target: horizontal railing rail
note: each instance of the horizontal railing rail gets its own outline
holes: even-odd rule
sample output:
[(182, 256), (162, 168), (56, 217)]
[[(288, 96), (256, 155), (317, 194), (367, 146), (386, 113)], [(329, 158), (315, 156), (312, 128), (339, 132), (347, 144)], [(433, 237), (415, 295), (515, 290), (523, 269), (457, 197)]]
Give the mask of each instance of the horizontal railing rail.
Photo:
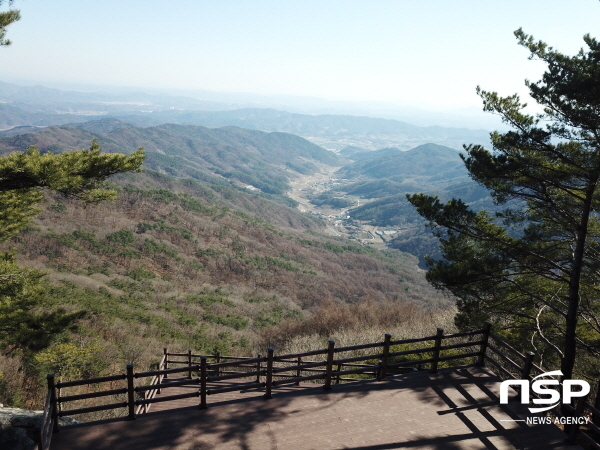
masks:
[(126, 374), (121, 374), (119, 375), (93, 378), (89, 379), (80, 380), (56, 383), (56, 388), (59, 389), (68, 387), (72, 387), (92, 384), (96, 384), (114, 381), (122, 380), (126, 380)]
[(318, 355), (327, 354), (327, 349), (320, 349), (322, 350), (317, 350), (304, 352), (300, 353), (289, 354), (277, 356), (274, 356), (274, 360), (277, 361), (284, 361), (288, 359), (293, 359), (299, 357), (317, 356)]

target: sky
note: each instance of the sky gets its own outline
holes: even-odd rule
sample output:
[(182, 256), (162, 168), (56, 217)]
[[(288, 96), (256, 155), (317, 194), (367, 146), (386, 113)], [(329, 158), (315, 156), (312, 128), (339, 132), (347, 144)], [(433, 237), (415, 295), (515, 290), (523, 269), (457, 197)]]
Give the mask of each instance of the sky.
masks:
[(367, 101), (443, 110), (481, 106), (475, 91), (476, 86), (505, 95), (516, 93), (526, 95), (523, 79), (539, 79), (544, 67), (542, 61), (528, 61), (528, 51), (518, 45), (513, 33), (518, 27), (565, 53), (572, 54), (584, 45), (582, 37), (587, 33), (600, 38), (600, 1), (596, 0), (185, 0), (170, 1), (139, 0), (15, 0), (12, 7), (21, 10), (22, 19), (8, 28), (7, 37), (13, 41), (13, 46), (0, 49), (0, 80), (20, 84), (42, 84), (122, 86), (138, 89), (182, 89), (316, 97), (330, 100), (358, 102)]

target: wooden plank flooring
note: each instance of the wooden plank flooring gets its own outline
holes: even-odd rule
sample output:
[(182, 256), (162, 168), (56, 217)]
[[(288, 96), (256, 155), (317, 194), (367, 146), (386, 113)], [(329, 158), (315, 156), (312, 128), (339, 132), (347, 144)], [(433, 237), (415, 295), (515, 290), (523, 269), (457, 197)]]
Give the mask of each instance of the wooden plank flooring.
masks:
[[(392, 376), (383, 382), (364, 381), (332, 386), (332, 391), (324, 391), (321, 386), (310, 384), (273, 389), (273, 400), (262, 399), (263, 389), (208, 396), (209, 409), (198, 410), (198, 398), (154, 404), (148, 414), (139, 415), (136, 421), (118, 420), (65, 427), (53, 437), (51, 450), (118, 450), (215, 449), (272, 450), (345, 449), (368, 450), (407, 449), (445, 450), (466, 449), (508, 449), (553, 450), (582, 449), (565, 443), (565, 434), (553, 425), (530, 425), (512, 421), (532, 415), (518, 403), (500, 406), (498, 401), (499, 379), (484, 369), (470, 367), (443, 370), (434, 375), (424, 372)], [(174, 394), (199, 387), (165, 389), (162, 395)]]

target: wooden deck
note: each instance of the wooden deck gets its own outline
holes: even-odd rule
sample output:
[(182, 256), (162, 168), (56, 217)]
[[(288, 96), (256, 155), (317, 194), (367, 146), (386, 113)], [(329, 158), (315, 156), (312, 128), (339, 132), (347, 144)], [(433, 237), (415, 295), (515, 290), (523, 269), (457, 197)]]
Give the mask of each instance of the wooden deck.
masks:
[[(376, 450), (399, 449), (536, 449), (543, 450), (578, 449), (582, 447), (566, 445), (566, 435), (553, 425), (531, 425), (513, 420), (533, 416), (518, 403), (499, 406), (498, 396), (500, 380), (486, 369), (467, 367), (440, 370), (435, 376), (426, 372), (389, 376), (385, 382), (363, 381), (333, 386), (332, 390), (324, 391), (320, 385), (306, 384), (273, 389), (273, 399), (264, 400), (258, 390), (231, 393), (208, 398), (208, 410), (198, 410), (198, 398), (154, 404), (148, 414), (139, 415), (136, 421), (117, 420), (65, 427), (52, 438), (51, 450), (105, 449), (109, 450), (224, 449), (262, 450), (345, 449)], [(198, 389), (198, 385), (180, 390)]]

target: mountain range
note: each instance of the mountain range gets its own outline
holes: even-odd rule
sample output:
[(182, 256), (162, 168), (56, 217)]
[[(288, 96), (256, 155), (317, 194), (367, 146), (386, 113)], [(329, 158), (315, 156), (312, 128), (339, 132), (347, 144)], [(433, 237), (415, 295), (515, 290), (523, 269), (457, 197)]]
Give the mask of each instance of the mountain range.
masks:
[(289, 188), (289, 173), (313, 173), (318, 163), (340, 166), (342, 159), (335, 154), (294, 135), (276, 132), (270, 133), (233, 127), (213, 129), (204, 127), (168, 124), (145, 128), (141, 128), (115, 119), (102, 120), (58, 127), (47, 127), (36, 132), (0, 138), (0, 152), (21, 150), (33, 145), (44, 151), (61, 152), (70, 149), (88, 147), (92, 139), (97, 139), (105, 152), (128, 152), (137, 147), (144, 147), (147, 155), (145, 167), (169, 175), (208, 181), (215, 184), (222, 184), (225, 178), (260, 189), (263, 193), (281, 195)]
[(370, 150), (392, 146), (405, 150), (430, 142), (459, 148), (464, 143), (487, 143), (489, 139), (488, 132), (483, 130), (434, 126), (417, 126), (397, 120), (354, 115), (326, 114), (302, 114), (267, 108), (240, 108), (239, 104), (218, 102), (181, 96), (135, 92), (112, 94), (97, 92), (66, 91), (38, 86), (26, 87), (0, 82), (0, 135), (11, 135), (25, 133), (33, 130), (19, 127), (62, 125), (106, 118), (117, 118), (142, 127), (156, 126), (166, 123), (212, 127), (234, 126), (270, 132), (277, 131), (295, 134), (306, 138), (328, 149), (339, 150), (352, 144)]

